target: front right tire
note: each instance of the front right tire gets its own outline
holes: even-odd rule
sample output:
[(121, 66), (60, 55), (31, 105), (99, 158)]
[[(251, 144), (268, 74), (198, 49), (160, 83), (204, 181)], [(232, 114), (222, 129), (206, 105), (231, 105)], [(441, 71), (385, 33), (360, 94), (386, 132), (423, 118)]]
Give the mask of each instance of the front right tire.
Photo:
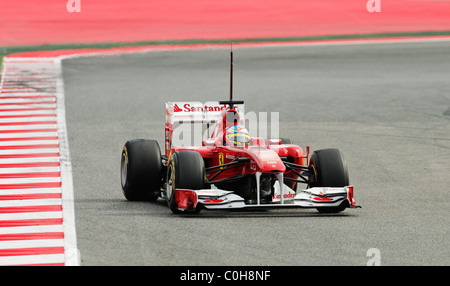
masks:
[(158, 142), (154, 140), (137, 139), (133, 140), (127, 141), (123, 148), (121, 158), (121, 184), (123, 193), (126, 199), (130, 201), (137, 201), (146, 200), (153, 201), (157, 199), (161, 191), (162, 183), (162, 163), (160, 149)]

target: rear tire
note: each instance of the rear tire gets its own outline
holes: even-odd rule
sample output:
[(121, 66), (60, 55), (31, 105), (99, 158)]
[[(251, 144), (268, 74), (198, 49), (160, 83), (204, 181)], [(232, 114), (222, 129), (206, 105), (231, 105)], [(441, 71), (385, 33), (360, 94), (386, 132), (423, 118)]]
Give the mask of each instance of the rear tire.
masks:
[[(311, 173), (314, 174), (310, 179), (309, 187), (344, 187), (349, 185), (349, 177), (346, 162), (341, 152), (337, 149), (323, 149), (314, 151), (310, 159), (310, 164), (309, 168)], [(343, 202), (340, 206), (334, 207), (329, 207), (317, 208), (318, 212), (329, 213), (334, 213), (342, 211), (348, 206)]]
[(175, 152), (171, 157), (167, 169), (167, 182), (166, 195), (169, 207), (172, 212), (177, 214), (182, 213), (200, 213), (200, 205), (197, 205), (195, 209), (184, 211), (178, 209), (178, 205), (175, 201), (175, 195), (174, 190), (179, 189), (183, 189), (198, 190), (204, 188), (206, 175), (203, 158), (197, 151), (189, 151), (181, 151)]
[(158, 198), (161, 190), (162, 182), (162, 165), (160, 149), (158, 142), (154, 140), (137, 139), (126, 142), (123, 148), (121, 159), (121, 182), (123, 194), (127, 200), (132, 201), (148, 200), (153, 201)]

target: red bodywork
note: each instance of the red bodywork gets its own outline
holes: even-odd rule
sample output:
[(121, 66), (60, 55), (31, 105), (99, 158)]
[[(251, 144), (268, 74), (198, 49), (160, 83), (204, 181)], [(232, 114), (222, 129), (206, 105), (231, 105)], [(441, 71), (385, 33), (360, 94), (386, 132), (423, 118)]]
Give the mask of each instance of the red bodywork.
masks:
[[(180, 188), (173, 190), (169, 175), (171, 168), (168, 169), (165, 189), (172, 211), (198, 210), (197, 205), (209, 209), (224, 209), (262, 207), (293, 207), (316, 208), (320, 211), (338, 212), (348, 207), (357, 208), (353, 196), (353, 186), (314, 186), (318, 176), (313, 166), (314, 160), (309, 161), (309, 146), (305, 152), (300, 147), (282, 139), (267, 139), (249, 136), (245, 133), (239, 137), (235, 136), (237, 130), (244, 130), (245, 123), (243, 101), (230, 101), (216, 102), (172, 102), (166, 103), (165, 152), (165, 160), (169, 162), (173, 154), (179, 151), (197, 151), (203, 159), (205, 176), (204, 186), (198, 189), (186, 189)], [(180, 142), (187, 138), (191, 139), (191, 125), (194, 125), (194, 145), (189, 142)], [(240, 125), (230, 132), (229, 140), (225, 137), (226, 131), (235, 125)], [(306, 188), (298, 188), (298, 183), (306, 184)], [(244, 142), (249, 138), (249, 142), (242, 146), (235, 146)], [(246, 138), (240, 141), (235, 138)], [(313, 155), (318, 156), (316, 150)], [(174, 190), (175, 196), (171, 195)]]
[[(174, 152), (182, 150), (193, 150), (199, 152), (203, 158), (205, 163), (205, 168), (226, 164), (231, 162), (238, 157), (243, 158), (249, 158), (248, 162), (244, 162), (241, 166), (224, 170), (216, 176), (214, 171), (207, 175), (208, 180), (213, 183), (226, 178), (243, 176), (244, 175), (252, 175), (257, 172), (274, 174), (277, 173), (284, 173), (284, 178), (298, 179), (298, 175), (291, 171), (287, 171), (282, 159), (298, 165), (307, 166), (308, 157), (299, 146), (291, 144), (281, 144), (281, 139), (270, 139), (268, 143), (263, 138), (251, 137), (248, 147), (226, 146), (224, 138), (225, 130), (234, 124), (244, 125), (243, 112), (236, 107), (232, 109), (228, 106), (224, 105), (220, 105), (216, 102), (203, 104), (197, 103), (170, 103), (166, 104), (166, 134), (165, 151), (169, 159)], [(172, 137), (175, 122), (210, 124), (214, 123), (215, 126), (209, 138), (201, 141), (202, 146), (173, 146)], [(233, 122), (227, 121), (227, 118), (233, 117), (238, 119)], [(294, 188), (296, 182), (289, 182), (290, 188)], [(184, 113), (176, 120), (177, 113)], [(209, 115), (214, 112), (213, 116), (205, 116), (205, 114)]]

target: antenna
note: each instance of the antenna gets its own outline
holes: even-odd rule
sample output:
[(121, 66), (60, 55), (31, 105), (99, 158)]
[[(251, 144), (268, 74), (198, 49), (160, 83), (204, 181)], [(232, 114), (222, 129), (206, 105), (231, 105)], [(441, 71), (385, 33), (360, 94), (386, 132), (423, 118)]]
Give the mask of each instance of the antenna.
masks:
[(233, 109), (234, 104), (244, 104), (244, 101), (233, 101), (233, 65), (234, 67), (233, 60), (233, 50), (232, 43), (229, 44), (231, 44), (230, 57), (230, 87), (229, 101), (219, 101), (220, 104), (228, 104), (230, 107), (230, 109)]
[[(232, 102), (233, 100), (233, 49), (232, 44), (231, 42), (230, 59), (230, 94), (229, 101)], [(230, 107), (232, 108), (231, 105)]]

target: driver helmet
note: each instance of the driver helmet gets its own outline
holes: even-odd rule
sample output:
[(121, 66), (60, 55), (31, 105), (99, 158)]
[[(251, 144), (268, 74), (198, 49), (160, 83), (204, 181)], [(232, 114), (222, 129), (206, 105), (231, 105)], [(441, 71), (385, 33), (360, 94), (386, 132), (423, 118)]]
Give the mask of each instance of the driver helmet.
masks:
[(249, 133), (247, 129), (242, 126), (236, 125), (229, 128), (228, 129), (226, 133), (226, 139), (227, 145), (232, 146), (240, 146), (247, 147), (249, 143), (250, 139)]

